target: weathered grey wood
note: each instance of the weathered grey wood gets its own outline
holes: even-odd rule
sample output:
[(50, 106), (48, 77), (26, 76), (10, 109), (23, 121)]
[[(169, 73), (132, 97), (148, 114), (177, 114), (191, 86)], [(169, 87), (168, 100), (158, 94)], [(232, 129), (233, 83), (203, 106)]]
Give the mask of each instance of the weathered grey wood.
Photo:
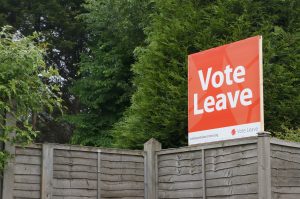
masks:
[(226, 147), (213, 149), (215, 148), (205, 149), (205, 159), (206, 195), (207, 198), (239, 198), (240, 195), (242, 199), (243, 198), (257, 198), (257, 186), (258, 188), (257, 177), (258, 177), (257, 172), (258, 168), (257, 163), (257, 145), (252, 143), (252, 144), (237, 145), (233, 145)]
[(95, 159), (97, 158), (97, 152), (83, 151), (76, 151), (66, 150), (56, 149), (54, 152), (54, 156), (59, 157), (64, 157), (68, 158), (69, 157), (78, 158)]
[(65, 171), (69, 172), (70, 171), (75, 172), (79, 171), (77, 172), (85, 172), (96, 173), (97, 171), (97, 167), (89, 165), (68, 165), (58, 164), (54, 164), (54, 171)]
[(179, 167), (183, 167), (187, 166), (194, 167), (201, 166), (202, 164), (202, 160), (201, 155), (199, 158), (195, 159), (179, 160), (167, 160), (161, 161), (159, 160), (158, 164), (158, 168), (170, 167), (174, 167), (178, 168)]
[(109, 168), (124, 169), (144, 169), (144, 163), (142, 162), (123, 162), (125, 161), (120, 162), (116, 162), (106, 161), (102, 160), (101, 163), (101, 167), (105, 168)]
[(153, 138), (144, 144), (144, 151), (146, 152), (145, 163), (145, 198), (148, 199), (154, 199), (158, 198), (158, 190), (157, 192), (158, 179), (157, 152), (162, 149), (161, 148), (161, 144)]
[(251, 183), (257, 183), (258, 181), (258, 175), (256, 174), (249, 174), (251, 175), (239, 176), (234, 176), (229, 178), (227, 177), (220, 176), (220, 178), (211, 179), (207, 179), (206, 182), (206, 187), (219, 187), (224, 186), (222, 187), (228, 186), (239, 185)]
[(40, 156), (36, 156), (20, 155), (16, 155), (15, 159), (15, 163), (18, 164), (36, 165), (41, 165), (41, 158)]
[(104, 191), (108, 191), (125, 190), (123, 191), (132, 190), (144, 190), (144, 186), (143, 183), (137, 182), (124, 182), (120, 181), (122, 182), (102, 182), (101, 185), (101, 189)]
[(172, 183), (174, 182), (169, 182), (159, 183), (159, 190), (170, 190), (170, 191), (190, 189), (201, 189), (203, 188), (201, 182), (202, 181), (198, 181), (198, 183), (194, 181), (191, 181), (187, 180), (187, 181)]
[(202, 190), (203, 189), (187, 189), (183, 190), (160, 190), (159, 193), (159, 198), (162, 199), (173, 198), (171, 199), (178, 198), (176, 199), (189, 198), (202, 198), (203, 195)]
[(271, 138), (270, 143), (274, 145), (276, 145), (288, 147), (292, 147), (297, 148), (299, 149), (300, 147), (300, 143), (294, 142), (283, 140), (282, 140), (275, 138)]
[(101, 161), (119, 162), (132, 162), (143, 163), (144, 161), (143, 156), (141, 155), (136, 155), (138, 154), (133, 155), (127, 154), (110, 154), (101, 152)]
[[(275, 147), (274, 146), (273, 144), (272, 146), (272, 150), (271, 157), (274, 158), (280, 159), (282, 160), (289, 161), (300, 162), (299, 159), (300, 153), (300, 149), (297, 150), (297, 153), (296, 151), (287, 149), (288, 148), (293, 149), (289, 147), (285, 147), (285, 149), (283, 150), (279, 150)], [(281, 148), (283, 148), (282, 145)]]
[(180, 182), (193, 181), (197, 184), (201, 184), (203, 175), (201, 174), (203, 173), (197, 173), (199, 174), (195, 174), (179, 175), (169, 175), (163, 176), (159, 175), (159, 183), (171, 183)]
[(41, 166), (39, 165), (34, 165), (20, 164), (16, 164), (15, 166), (15, 170), (14, 174), (19, 175), (36, 175), (40, 176), (41, 174)]
[(212, 187), (208, 187), (206, 191), (207, 193), (207, 197), (209, 198), (212, 196), (227, 196), (229, 197), (233, 195), (241, 195), (256, 194), (257, 192), (257, 183), (247, 183), (249, 184), (244, 184), (232, 186), (226, 186)]
[(258, 173), (257, 164), (252, 164), (254, 165), (248, 165), (236, 167), (233, 168), (216, 171), (206, 171), (206, 179), (215, 179), (223, 177), (226, 178), (226, 177), (243, 176), (252, 174), (256, 174)]
[[(294, 170), (300, 170), (300, 163), (298, 162), (296, 162), (291, 159), (290, 159), (286, 158), (289, 156), (287, 154), (286, 157), (281, 159), (277, 158), (272, 158), (272, 168), (277, 169)], [(289, 159), (287, 160), (285, 159)], [(274, 164), (274, 168), (273, 166)]]
[(36, 184), (40, 184), (41, 180), (40, 176), (38, 175), (15, 175), (15, 183), (27, 183)]
[(53, 187), (52, 189), (53, 181), (53, 147), (52, 145), (44, 144), (42, 148), (42, 169), (41, 192), (41, 198), (44, 199), (52, 199), (52, 195)]
[(159, 168), (158, 171), (160, 176), (171, 175), (176, 175), (193, 174), (202, 173), (202, 166), (199, 166), (195, 167), (169, 167)]
[[(144, 152), (139, 150), (134, 150), (118, 149), (100, 148), (85, 146), (67, 145), (59, 144), (55, 144), (55, 149), (71, 151), (86, 152), (96, 152), (99, 150), (101, 150), (102, 153), (113, 154), (126, 155), (139, 156), (143, 156), (144, 154)], [(35, 146), (34, 144), (33, 146)]]
[[(176, 149), (170, 149), (159, 151), (161, 148), (159, 143), (152, 143), (142, 151), (128, 151), (74, 146), (60, 145), (48, 144), (48, 146), (55, 148), (52, 155), (53, 159), (53, 199), (103, 199), (110, 198), (137, 199), (146, 198), (182, 198), (187, 199), (198, 198), (221, 199), (245, 199), (264, 198), (258, 194), (268, 192), (265, 183), (261, 189), (262, 180), (267, 181), (266, 174), (271, 171), (270, 175), (273, 198), (296, 199), (300, 198), (300, 150), (297, 144), (271, 140), (272, 144), (272, 150), (270, 150), (270, 138), (264, 135), (256, 138), (236, 140), (228, 142), (219, 142)], [(44, 171), (40, 165), (44, 163), (41, 158), (42, 145), (31, 145), (27, 147), (16, 147), (16, 151), (13, 193), (15, 199), (43, 198), (41, 194), (41, 185), (45, 180), (40, 181)], [(271, 162), (268, 167), (268, 156)]]
[(30, 199), (39, 199), (41, 198), (40, 191), (30, 191), (18, 190), (14, 190), (14, 198), (20, 198), (25, 199), (23, 198)]
[(162, 154), (158, 154), (159, 156), (159, 163), (161, 163), (163, 161), (169, 161), (176, 160), (174, 161), (191, 160), (195, 160), (201, 158), (201, 150), (196, 150), (198, 151), (189, 151), (185, 152), (175, 153), (165, 154), (167, 153)]
[(54, 171), (53, 174), (54, 178), (59, 179), (82, 179), (97, 180), (97, 173), (81, 172), (74, 172), (58, 171)]
[(80, 189), (58, 189), (58, 188), (53, 190), (53, 196), (66, 196), (83, 197), (93, 197), (95, 199), (97, 196), (97, 190)]
[(272, 168), (271, 171), (272, 172), (272, 176), (273, 178), (275, 177), (279, 178), (282, 177), (295, 178), (299, 178), (300, 176), (300, 171), (298, 170), (282, 169), (278, 169)]
[(14, 186), (14, 190), (21, 190), (30, 192), (31, 191), (40, 191), (40, 188), (41, 190), (40, 184), (36, 184), (24, 183), (15, 183)]
[(202, 149), (202, 194), (203, 192), (202, 198), (205, 199), (206, 199), (206, 170), (205, 155), (205, 149)]
[(178, 148), (176, 149), (166, 149), (162, 150), (157, 153), (158, 155), (175, 153), (179, 153), (191, 151), (200, 151), (203, 149), (208, 149), (212, 148), (213, 149), (230, 147), (231, 146), (239, 146), (253, 144), (257, 143), (257, 138), (255, 137), (247, 137), (249, 138), (235, 139), (223, 141), (220, 141), (208, 143), (196, 144), (191, 146)]
[(272, 155), (271, 153), (272, 156), (274, 154), (272, 153), (280, 152), (284, 152), (288, 153), (292, 155), (300, 155), (300, 149), (294, 147), (279, 145), (275, 144), (271, 144)]
[(129, 182), (144, 182), (144, 174), (143, 176), (137, 175), (131, 175), (115, 174), (103, 174), (102, 172), (101, 177), (101, 181), (114, 182), (126, 181)]
[(278, 140), (272, 140), (271, 149), (271, 162), (272, 170), (271, 168), (272, 180), (271, 179), (272, 187), (272, 197), (276, 199), (279, 198), (285, 198), (291, 199), (296, 198), (300, 198), (300, 148), (296, 145), (300, 144), (295, 143)]
[(299, 199), (299, 194), (287, 193), (289, 194), (275, 193), (273, 195), (273, 199)]
[(67, 165), (75, 165), (92, 166), (97, 167), (97, 159), (91, 159), (79, 158), (75, 157), (77, 158), (69, 157), (55, 157), (54, 162), (54, 164)]
[(255, 192), (254, 194), (240, 195), (233, 195), (233, 194), (229, 196), (210, 196), (209, 199), (257, 199), (258, 197), (258, 196)]
[(219, 162), (213, 163), (206, 163), (206, 172), (211, 171), (219, 171), (221, 170), (233, 168), (241, 166), (257, 164), (257, 157), (251, 157), (253, 158), (248, 158), (244, 159), (242, 158), (238, 160), (226, 162), (222, 163), (224, 162), (217, 163)]
[[(95, 199), (95, 197), (85, 197), (79, 196), (81, 197), (73, 196), (53, 196), (53, 199)], [(110, 198), (108, 199), (113, 199), (111, 198)], [(17, 197), (16, 199), (18, 199)]]
[[(2, 198), (5, 199), (13, 199), (14, 178), (15, 164), (15, 159), (13, 158), (11, 159), (9, 159), (8, 164), (7, 164), (3, 174), (3, 189)], [(7, 113), (6, 116), (6, 126), (9, 127), (15, 127), (16, 125), (16, 120), (14, 116), (10, 113)], [(8, 142), (6, 143), (5, 144), (5, 150), (14, 156), (15, 154), (15, 146)], [(15, 136), (15, 132), (11, 132), (9, 135), (10, 138), (13, 138)]]
[(291, 193), (292, 194), (300, 194), (300, 187), (275, 187), (277, 188), (273, 187), (272, 190), (272, 191), (276, 193), (287, 194)]
[(272, 187), (278, 187), (282, 186), (289, 187), (300, 187), (300, 178), (298, 177), (292, 177), (280, 176), (282, 177), (274, 176), (272, 174)]
[(53, 183), (55, 186), (55, 188), (64, 188), (81, 189), (97, 189), (97, 180), (78, 179), (55, 179), (54, 178)]
[(32, 156), (30, 157), (35, 156), (40, 157), (42, 156), (42, 152), (41, 148), (43, 147), (37, 148), (25, 147), (25, 148), (17, 146), (16, 149), (16, 155)]
[(120, 190), (114, 190), (116, 191), (102, 192), (101, 194), (101, 198), (117, 198), (134, 197), (143, 197), (144, 195), (144, 190), (126, 190), (128, 191)]
[(257, 143), (250, 143), (252, 144), (234, 145), (233, 145), (221, 148), (210, 148), (213, 150), (206, 149), (206, 157), (221, 157), (225, 155), (229, 155), (229, 156), (242, 153), (245, 152), (255, 150), (257, 149)]
[[(246, 159), (254, 157), (257, 157), (257, 149), (253, 149), (245, 150), (241, 149), (241, 151), (237, 152), (233, 152), (229, 154), (222, 153), (216, 154), (213, 155), (213, 152), (211, 152), (215, 150), (207, 150), (208, 153), (206, 155), (206, 163), (224, 162), (229, 162), (242, 159)], [(234, 148), (235, 150), (235, 147)]]
[(271, 199), (272, 195), (271, 186), (271, 159), (270, 154), (271, 156), (270, 137), (270, 133), (264, 132), (260, 132), (262, 133), (258, 133), (258, 140), (257, 144), (258, 150), (258, 189), (259, 199)]
[(144, 176), (144, 169), (124, 169), (108, 168), (101, 168), (101, 173), (110, 174), (116, 175), (120, 174), (125, 175), (137, 175)]

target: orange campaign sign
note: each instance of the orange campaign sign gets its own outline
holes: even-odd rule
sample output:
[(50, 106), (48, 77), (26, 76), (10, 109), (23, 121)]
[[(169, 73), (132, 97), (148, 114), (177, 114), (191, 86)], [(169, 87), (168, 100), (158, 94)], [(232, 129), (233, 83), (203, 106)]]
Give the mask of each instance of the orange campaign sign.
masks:
[(189, 145), (208, 142), (246, 137), (255, 136), (259, 132), (264, 130), (263, 117), (263, 92), (262, 69), (262, 36), (256, 36), (250, 38), (193, 54), (188, 56), (188, 117)]

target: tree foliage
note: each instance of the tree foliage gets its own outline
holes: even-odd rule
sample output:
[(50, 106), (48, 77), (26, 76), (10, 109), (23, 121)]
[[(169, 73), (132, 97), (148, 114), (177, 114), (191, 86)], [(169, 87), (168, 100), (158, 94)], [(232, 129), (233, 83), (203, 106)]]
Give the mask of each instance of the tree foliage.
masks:
[[(69, 93), (69, 88), (77, 77), (78, 65), (80, 59), (80, 55), (85, 49), (86, 35), (84, 23), (75, 19), (78, 15), (84, 12), (84, 8), (80, 5), (85, 1), (83, 0), (0, 0), (0, 27), (7, 25), (13, 26), (15, 30), (20, 31), (24, 36), (30, 35), (34, 32), (39, 32), (39, 42), (48, 42), (48, 46), (44, 55), (47, 66), (54, 66), (59, 72), (61, 78), (57, 79), (62, 85), (61, 91), (64, 105), (67, 109), (63, 109), (65, 113), (74, 113), (78, 112), (79, 102)], [(59, 119), (61, 115), (59, 110), (56, 110), (51, 114), (45, 111), (36, 116), (36, 128), (44, 132), (39, 136), (38, 141), (57, 142), (68, 142), (71, 132), (71, 128)]]
[[(175, 147), (187, 144), (187, 55), (193, 53), (256, 35), (263, 35), (264, 78), (265, 128), (281, 138), (294, 139), (299, 136), (300, 116), (300, 66), (299, 62), (300, 50), (300, 0), (253, 0), (249, 1), (227, 0), (100, 0), (43, 0), (39, 1), (29, 0), (12, 1), (8, 0), (0, 0), (0, 24), (12, 24), (21, 34), (30, 35), (34, 30), (43, 33), (38, 37), (39, 42), (46, 41), (51, 45), (42, 56), (46, 56), (46, 65), (54, 65), (64, 79), (62, 90), (69, 111), (65, 119), (75, 127), (72, 143), (77, 144), (103, 146), (113, 146), (129, 148), (141, 148), (144, 142), (153, 137), (162, 142), (164, 147)], [(40, 128), (52, 135), (45, 139), (57, 141), (56, 137), (64, 133), (66, 127), (56, 124), (52, 116), (45, 111), (40, 116), (43, 121)], [(31, 99), (22, 97), (29, 102), (22, 108), (34, 111)], [(24, 112), (22, 120), (26, 121), (28, 112)], [(34, 99), (45, 99), (41, 96)], [(59, 133), (53, 133), (54, 129)]]
[(289, 128), (299, 128), (300, 99), (299, 74), (300, 69), (299, 60), (299, 20), (300, 15), (299, 8), (299, 1), (294, 0), (284, 1), (271, 0), (267, 1), (240, 1), (236, 0), (214, 1), (179, 1), (175, 0), (165, 1), (155, 0), (156, 11), (151, 17), (151, 22), (146, 31), (148, 46), (136, 49), (138, 61), (132, 66), (135, 77), (133, 81), (137, 88), (132, 98), (131, 105), (122, 121), (115, 126), (116, 146), (123, 147), (140, 148), (147, 139), (154, 137), (161, 141), (165, 147), (186, 145), (187, 128), (187, 55), (196, 52), (256, 35), (263, 35), (264, 41), (264, 58), (265, 124), (266, 130), (273, 131), (282, 131), (282, 123)]
[(147, 19), (150, 6), (148, 2), (144, 0), (131, 0), (121, 1), (101, 0), (97, 1), (89, 0), (83, 5), (88, 12), (79, 16), (86, 23), (89, 39), (88, 44), (89, 52), (82, 55), (79, 72), (80, 78), (73, 86), (72, 91), (80, 101), (82, 105), (80, 113), (66, 117), (75, 127), (74, 135), (72, 138), (72, 143), (78, 143), (87, 145), (108, 146), (112, 145), (112, 136), (110, 132), (114, 123), (122, 116), (124, 110), (129, 104), (131, 95), (133, 88), (131, 81), (132, 80), (131, 65), (135, 61), (133, 52), (136, 47), (143, 44), (144, 40), (144, 36), (143, 29)]
[[(33, 141), (37, 134), (37, 133), (29, 122), (30, 115), (34, 112), (39, 112), (46, 109), (51, 111), (55, 107), (61, 108), (60, 89), (52, 80), (58, 75), (58, 71), (48, 66), (47, 68), (43, 58), (45, 53), (43, 46), (37, 46), (34, 41), (37, 35), (33, 36), (25, 37), (17, 33), (13, 34), (8, 30), (12, 28), (5, 26), (0, 33), (0, 116), (0, 132), (1, 130), (0, 141), (8, 143), (27, 144)], [(6, 115), (7, 113), (11, 114), (17, 120), (17, 126), (7, 126)], [(7, 153), (1, 149), (0, 156), (0, 167), (2, 170), (7, 157)], [(16, 132), (14, 136), (11, 135), (12, 132)]]

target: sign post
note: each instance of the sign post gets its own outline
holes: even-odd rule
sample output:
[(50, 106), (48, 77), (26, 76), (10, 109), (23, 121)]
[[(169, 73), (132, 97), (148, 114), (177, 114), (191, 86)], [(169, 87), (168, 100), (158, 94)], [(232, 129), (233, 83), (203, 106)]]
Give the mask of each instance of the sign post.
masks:
[(225, 140), (245, 137), (256, 136), (258, 132), (264, 131), (263, 98), (262, 59), (262, 36), (256, 36), (250, 38), (229, 44), (193, 54), (188, 56), (188, 117), (189, 145), (194, 144)]

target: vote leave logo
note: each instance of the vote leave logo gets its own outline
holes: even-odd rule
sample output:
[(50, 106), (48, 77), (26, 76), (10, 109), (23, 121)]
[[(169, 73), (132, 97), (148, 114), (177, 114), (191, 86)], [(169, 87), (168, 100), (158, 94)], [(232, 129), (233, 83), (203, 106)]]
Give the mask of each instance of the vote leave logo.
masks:
[(233, 136), (225, 132), (229, 132), (236, 137), (241, 137), (254, 136), (257, 132), (252, 131), (246, 129), (256, 129), (263, 130), (262, 69), (262, 55), (261, 36), (257, 36), (237, 42), (189, 55), (188, 60), (188, 114), (189, 144), (193, 144), (221, 140), (232, 139)]
[(234, 129), (233, 130), (232, 128), (231, 133), (233, 136), (236, 134), (236, 130)]

